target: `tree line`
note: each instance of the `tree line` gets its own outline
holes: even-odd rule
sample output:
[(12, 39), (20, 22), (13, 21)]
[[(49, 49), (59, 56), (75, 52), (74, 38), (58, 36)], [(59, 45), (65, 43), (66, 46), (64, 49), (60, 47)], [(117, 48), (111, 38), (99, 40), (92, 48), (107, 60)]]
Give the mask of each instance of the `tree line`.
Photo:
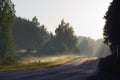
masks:
[(20, 17), (16, 17), (15, 14), (14, 4), (10, 1), (12, 0), (1, 0), (0, 3), (0, 64), (11, 64), (15, 62), (14, 54), (12, 53), (15, 53), (15, 50), (25, 49), (27, 50), (26, 55), (28, 52), (28, 54), (40, 56), (41, 54), (44, 55), (54, 55), (60, 53), (58, 54), (67, 53), (78, 53), (79, 51), (80, 50), (76, 47), (77, 39), (75, 35), (72, 27), (67, 23), (63, 20), (61, 22), (58, 26), (55, 31), (55, 35), (54, 35), (46, 30), (48, 29), (43, 25), (41, 25), (38, 21), (37, 16), (33, 17), (32, 21)]
[[(44, 25), (40, 25), (40, 22), (39, 24), (38, 20), (36, 16), (34, 17), (33, 17), (32, 21), (22, 18), (18, 17), (16, 17), (15, 22), (13, 28), (13, 36), (15, 40), (16, 44), (16, 50), (20, 50), (24, 49), (28, 51), (26, 52), (33, 55), (41, 56), (39, 55), (53, 55), (65, 53), (79, 53), (80, 50), (78, 49), (76, 45), (77, 43), (77, 38), (74, 33), (73, 28), (68, 24), (70, 23), (67, 23), (63, 20), (61, 20), (61, 22), (58, 26), (55, 31), (55, 32), (54, 36), (53, 33), (47, 31), (47, 29)], [(37, 53), (33, 54), (33, 52), (34, 51)]]
[[(12, 0), (1, 0), (0, 3), (0, 63), (7, 63), (7, 61), (9, 61), (14, 62), (15, 58), (14, 60), (12, 53), (15, 53), (14, 50), (26, 49), (28, 54), (39, 56), (44, 55), (52, 55), (66, 53), (74, 53), (78, 54), (80, 51), (80, 47), (79, 49), (77, 45), (76, 47), (77, 41), (78, 39), (77, 38), (72, 27), (71, 27), (69, 23), (68, 23), (63, 20), (61, 20), (61, 22), (58, 26), (55, 31), (55, 34), (52, 33), (47, 31), (47, 27), (46, 29), (45, 25), (41, 25), (38, 21), (37, 17), (33, 17), (33, 18), (31, 21), (20, 17), (16, 17), (15, 14), (14, 4), (10, 1)], [(106, 11), (106, 15), (104, 17), (106, 20), (105, 25), (103, 30), (104, 32), (104, 42), (108, 45), (110, 49), (112, 54), (109, 56), (111, 57), (117, 61), (119, 64), (120, 56), (120, 47), (119, 28), (120, 23), (119, 22), (120, 14), (119, 16), (120, 10), (119, 12), (120, 5), (118, 4), (120, 4), (119, 0), (113, 0), (113, 1), (109, 7), (107, 13)], [(84, 39), (82, 43), (79, 43), (84, 46), (85, 46), (84, 44), (88, 43), (88, 41)], [(86, 48), (89, 46), (93, 46), (93, 44), (89, 44)], [(92, 49), (88, 48), (88, 51), (92, 51)], [(82, 50), (85, 51), (84, 48), (81, 47)], [(91, 39), (90, 41), (92, 43), (93, 43)]]
[(105, 57), (109, 55), (110, 55), (111, 52), (110, 51), (109, 47), (105, 44), (103, 43), (104, 39), (99, 39), (95, 40), (89, 37), (80, 36), (76, 37), (78, 38), (77, 45), (79, 47), (80, 51), (80, 55), (87, 57), (93, 57), (91, 56), (100, 57)]

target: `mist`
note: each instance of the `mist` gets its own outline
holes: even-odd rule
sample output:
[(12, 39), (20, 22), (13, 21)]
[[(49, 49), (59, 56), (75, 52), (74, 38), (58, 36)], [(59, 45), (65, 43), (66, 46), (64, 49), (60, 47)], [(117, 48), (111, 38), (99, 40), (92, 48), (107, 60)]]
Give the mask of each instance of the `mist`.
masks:
[(92, 56), (97, 57), (105, 57), (109, 55), (110, 53), (109, 45), (108, 47), (107, 45), (103, 43), (104, 39), (99, 39), (95, 40), (90, 38), (91, 37), (79, 36), (78, 39), (77, 45), (80, 49), (80, 55), (87, 57), (94, 57)]

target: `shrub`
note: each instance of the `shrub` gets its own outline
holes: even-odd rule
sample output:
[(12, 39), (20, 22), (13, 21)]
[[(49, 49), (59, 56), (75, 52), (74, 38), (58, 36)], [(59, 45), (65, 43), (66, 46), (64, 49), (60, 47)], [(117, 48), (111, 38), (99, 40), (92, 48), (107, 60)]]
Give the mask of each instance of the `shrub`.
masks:
[(1, 60), (1, 65), (10, 65), (17, 64), (17, 61), (8, 51), (3, 57)]

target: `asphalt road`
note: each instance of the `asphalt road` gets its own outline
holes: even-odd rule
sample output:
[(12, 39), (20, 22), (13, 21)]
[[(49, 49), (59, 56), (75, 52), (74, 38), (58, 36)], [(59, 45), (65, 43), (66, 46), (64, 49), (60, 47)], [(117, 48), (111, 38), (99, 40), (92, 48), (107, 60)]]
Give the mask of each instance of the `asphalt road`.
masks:
[(0, 72), (0, 80), (85, 80), (91, 76), (97, 73), (97, 66), (99, 62), (99, 59), (95, 58), (78, 58), (73, 61), (60, 66), (55, 67), (51, 68), (42, 69), (38, 70), (20, 71), (2, 72)]

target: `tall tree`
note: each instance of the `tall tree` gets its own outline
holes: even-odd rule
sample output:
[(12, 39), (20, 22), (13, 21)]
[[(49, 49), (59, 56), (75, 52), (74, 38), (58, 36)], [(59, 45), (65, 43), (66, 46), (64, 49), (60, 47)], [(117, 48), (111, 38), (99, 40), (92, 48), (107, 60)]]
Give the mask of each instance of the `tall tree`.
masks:
[(104, 29), (104, 37), (105, 41), (104, 42), (109, 45), (110, 48), (112, 52), (112, 55), (116, 58), (120, 58), (120, 35), (119, 37), (120, 31), (120, 1), (118, 0), (113, 0), (113, 1), (109, 7), (107, 12), (106, 13), (105, 17), (103, 17), (107, 20), (106, 21)]
[(18, 17), (16, 17), (15, 20), (14, 26), (12, 32), (13, 32), (13, 36), (15, 40), (16, 44), (16, 51), (25, 50), (29, 51), (28, 52), (28, 53), (32, 53), (35, 52), (35, 53), (44, 46), (47, 41), (49, 40), (49, 35), (50, 37), (49, 33), (44, 25), (40, 25), (40, 23), (38, 21), (37, 17), (35, 17), (31, 20), (33, 21), (28, 20), (24, 18)]
[(34, 25), (39, 26), (40, 24), (38, 21), (37, 17), (35, 15), (32, 20), (33, 24), (36, 24)]
[[(73, 28), (69, 25), (70, 24), (63, 21), (65, 20), (62, 20), (60, 24), (59, 24), (57, 29), (56, 27), (55, 34), (54, 36), (52, 33), (49, 34), (47, 38), (44, 39), (45, 35), (43, 36), (44, 46), (42, 47), (41, 48), (38, 53), (40, 54), (38, 55), (53, 55), (62, 54), (66, 52), (69, 53), (79, 53), (79, 49), (78, 49), (76, 44), (77, 42), (77, 38), (74, 34)], [(44, 26), (43, 25), (43, 30), (42, 30), (44, 34), (46, 32)], [(41, 27), (42, 29), (42, 26)]]
[(73, 28), (68, 24), (70, 23), (65, 23), (63, 19), (61, 22), (61, 23), (55, 31), (56, 35), (56, 37), (55, 35), (56, 41), (58, 43), (55, 43), (59, 46), (57, 46), (60, 51), (60, 52), (64, 52), (66, 50), (72, 52), (78, 51), (76, 49), (77, 38), (74, 34)]
[(0, 59), (2, 57), (7, 53), (12, 53), (12, 52), (14, 49), (14, 44), (12, 34), (12, 28), (15, 16), (15, 11), (13, 3), (12, 4), (11, 0), (0, 0)]
[(50, 35), (48, 31), (47, 30), (44, 25), (42, 25), (38, 27), (38, 30), (35, 36), (35, 40), (33, 44), (33, 49), (38, 50), (44, 47), (47, 42), (49, 41)]

